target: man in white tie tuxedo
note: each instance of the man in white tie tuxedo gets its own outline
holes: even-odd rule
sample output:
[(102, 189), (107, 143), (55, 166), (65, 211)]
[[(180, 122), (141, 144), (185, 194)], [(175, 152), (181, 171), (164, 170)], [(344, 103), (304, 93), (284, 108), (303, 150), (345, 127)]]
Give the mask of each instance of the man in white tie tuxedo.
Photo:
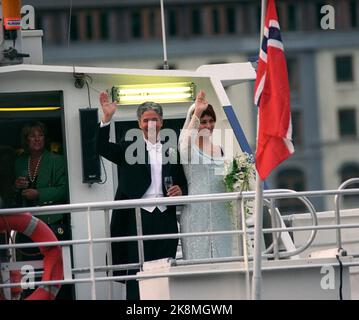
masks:
[[(146, 102), (140, 105), (137, 110), (138, 124), (143, 133), (137, 137), (136, 146), (132, 155), (145, 161), (138, 161), (134, 163), (133, 158), (129, 159), (130, 153), (125, 150), (135, 142), (123, 140), (117, 143), (109, 142), (110, 122), (117, 108), (116, 104), (109, 101), (108, 93), (102, 92), (99, 97), (103, 113), (102, 120), (99, 126), (97, 144), (98, 154), (118, 165), (119, 179), (115, 200), (166, 197), (178, 196), (187, 194), (187, 183), (178, 154), (176, 163), (164, 161), (168, 156), (162, 145), (159, 134), (163, 124), (163, 113), (162, 108), (159, 104), (152, 102)], [(157, 234), (178, 233), (175, 206), (141, 207), (143, 235)], [(111, 237), (136, 235), (135, 210), (130, 209), (113, 210), (111, 221)], [(178, 238), (152, 241), (144, 241), (144, 256), (146, 261), (169, 257), (175, 258), (178, 242)], [(139, 262), (137, 241), (129, 242), (112, 242), (112, 249), (113, 264), (126, 264)], [(139, 300), (139, 294), (137, 280), (126, 281), (126, 296), (128, 300)], [(113, 275), (135, 275), (138, 270), (115, 271)], [(166, 190), (163, 177), (172, 177), (173, 185)]]

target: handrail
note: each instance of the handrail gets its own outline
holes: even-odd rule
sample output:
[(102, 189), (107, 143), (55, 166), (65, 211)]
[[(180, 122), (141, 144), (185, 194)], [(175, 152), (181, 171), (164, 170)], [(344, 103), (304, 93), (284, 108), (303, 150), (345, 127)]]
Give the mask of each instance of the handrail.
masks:
[[(336, 221), (336, 224), (340, 224), (340, 212), (339, 214), (340, 206), (340, 198), (341, 194), (337, 194), (334, 198), (334, 209)], [(351, 178), (351, 179), (344, 181), (338, 188), (338, 190), (342, 190), (348, 186), (348, 185), (359, 182), (359, 178)], [(342, 248), (341, 231), (342, 230), (338, 229), (336, 230), (336, 234), (337, 240), (336, 238), (337, 244), (338, 252), (343, 249)]]
[[(184, 196), (168, 198), (141, 199), (80, 203), (76, 204), (58, 205), (39, 207), (4, 209), (0, 209), (0, 215), (13, 214), (20, 214), (26, 211), (34, 213), (37, 215), (48, 214), (53, 214), (66, 212), (71, 214), (75, 213), (86, 212), (88, 220), (89, 232), (87, 239), (61, 241), (57, 242), (42, 242), (40, 246), (53, 245), (68, 245), (89, 244), (90, 256), (91, 264), (89, 268), (93, 299), (95, 296), (95, 284), (98, 279), (95, 275), (95, 271), (98, 271), (98, 267), (93, 265), (93, 245), (96, 243), (107, 243), (107, 250), (111, 249), (111, 242), (136, 241), (140, 243), (145, 240), (158, 239), (184, 238), (186, 237), (230, 234), (235, 235), (235, 234), (242, 235), (245, 231), (241, 230), (201, 232), (155, 235), (142, 235), (142, 228), (141, 223), (138, 223), (138, 236), (116, 237), (109, 237), (108, 229), (105, 230), (105, 238), (93, 238), (91, 231), (92, 225), (90, 215), (90, 211), (102, 211), (105, 215), (106, 223), (109, 223), (108, 215), (110, 209), (127, 208), (139, 208), (144, 206), (161, 205), (181, 205), (190, 203), (205, 202), (219, 202), (235, 200), (240, 201), (247, 199), (254, 199), (255, 193), (252, 191), (240, 192), (196, 195), (194, 196)], [(279, 237), (281, 232), (311, 230), (310, 236), (305, 244), (293, 251), (281, 252), (274, 250), (274, 254), (266, 254), (274, 247), (272, 242), (271, 248), (262, 253), (261, 257), (278, 259), (283, 258), (287, 258), (302, 252), (312, 244), (318, 230), (327, 229), (337, 229), (340, 233), (341, 228), (359, 228), (359, 224), (340, 225), (340, 216), (337, 225), (324, 225), (318, 226), (316, 212), (314, 207), (307, 197), (311, 197), (335, 195), (337, 200), (342, 195), (359, 194), (359, 189), (339, 190), (329, 190), (307, 191), (297, 192), (292, 190), (280, 189), (266, 190), (263, 195), (265, 199), (299, 198), (307, 207), (312, 217), (313, 225), (306, 227), (278, 227), (279, 223), (275, 223), (272, 228), (263, 230), (263, 233), (271, 233), (275, 236)], [(0, 249), (10, 248), (33, 247), (40, 245), (38, 243), (0, 245)], [(239, 256), (226, 259), (209, 259), (209, 262), (226, 261), (243, 261), (244, 256)], [(113, 266), (111, 261), (107, 267), (109, 271), (119, 269), (124, 265), (119, 265)], [(143, 260), (139, 263), (125, 266), (134, 267), (142, 266)], [(123, 279), (120, 277), (113, 277), (110, 272), (107, 276), (110, 279)], [(272, 214), (278, 215), (279, 211), (276, 207)], [(7, 284), (1, 284), (0, 287), (7, 287), (13, 285)], [(253, 260), (254, 256), (247, 256), (247, 260)], [(336, 209), (336, 215), (340, 215), (338, 206)], [(247, 233), (253, 233), (253, 230), (246, 230)], [(350, 179), (345, 186), (354, 180)], [(199, 261), (194, 260), (192, 261), (199, 264)], [(76, 269), (70, 270), (74, 274)], [(143, 251), (140, 245), (138, 250)], [(178, 265), (183, 264), (179, 260)], [(277, 218), (272, 221), (278, 220), (278, 216)]]
[[(71, 210), (71, 213), (85, 211), (88, 207), (92, 210), (116, 209), (120, 209), (160, 205), (180, 205), (194, 203), (206, 202), (209, 200), (212, 202), (221, 202), (242, 199), (254, 199), (256, 193), (252, 191), (246, 191), (242, 192), (222, 193), (196, 195), (159, 198), (155, 198), (111, 201), (91, 202), (73, 204), (55, 205), (35, 207), (14, 208), (8, 209), (0, 209), (0, 215), (5, 214), (12, 214), (26, 212), (34, 213), (37, 215), (43, 215), (51, 213), (62, 213)], [(314, 197), (340, 194), (345, 195), (359, 194), (359, 187), (358, 189), (340, 190), (301, 191), (295, 193), (299, 197), (303, 197), (307, 196)], [(264, 190), (264, 198), (270, 199), (275, 198), (293, 198), (292, 194), (279, 192), (281, 189)]]
[[(245, 270), (236, 268), (221, 270), (206, 270), (178, 272), (173, 272), (155, 273), (143, 275), (129, 275), (125, 276), (103, 277), (97, 277), (95, 281), (104, 282), (118, 281), (129, 280), (148, 279), (168, 277), (178, 277), (192, 275), (211, 275), (216, 274), (245, 272)], [(65, 280), (44, 281), (28, 282), (28, 286), (41, 284), (42, 285), (68, 284), (79, 283), (89, 283), (92, 281), (91, 278), (77, 278), (79, 279)], [(261, 268), (264, 270), (278, 270), (295, 268), (297, 266), (265, 266)], [(358, 266), (359, 262), (357, 261), (342, 261), (343, 266)], [(7, 284), (1, 284), (0, 287), (17, 287), (22, 283), (9, 283)], [(306, 268), (321, 267), (323, 264), (315, 264), (311, 264), (303, 265), (302, 268)], [(326, 266), (336, 265), (338, 263), (326, 262)]]
[[(316, 229), (312, 229), (310, 236), (305, 244), (301, 247), (300, 247), (293, 251), (291, 251), (284, 253), (274, 252), (274, 256), (276, 256), (279, 258), (286, 258), (288, 257), (297, 255), (305, 250), (311, 245), (315, 238), (317, 231)], [(309, 211), (312, 217), (312, 225), (317, 227), (318, 223), (317, 217), (316, 215), (316, 211), (313, 205), (309, 200), (307, 197), (298, 197), (299, 201), (300, 200), (305, 204)], [(275, 192), (279, 191), (288, 193), (295, 194), (297, 195), (299, 192), (293, 190), (287, 189), (276, 189)], [(272, 244), (267, 248), (267, 250), (263, 253), (267, 253), (271, 251), (275, 245), (273, 240)], [(275, 213), (280, 217), (280, 213), (277, 207), (275, 209)], [(263, 201), (268, 205), (270, 205), (270, 201), (266, 200)], [(273, 233), (273, 238), (276, 234), (277, 233)], [(281, 232), (279, 232), (278, 237), (279, 239), (279, 236)], [(272, 190), (268, 191), (272, 192)]]

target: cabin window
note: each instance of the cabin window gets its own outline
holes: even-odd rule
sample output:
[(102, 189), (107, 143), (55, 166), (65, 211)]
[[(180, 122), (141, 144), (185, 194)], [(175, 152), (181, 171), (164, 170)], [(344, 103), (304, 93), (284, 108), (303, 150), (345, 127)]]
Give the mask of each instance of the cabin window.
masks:
[(71, 18), (70, 32), (70, 36), (71, 40), (75, 41), (79, 40), (79, 35), (78, 22), (77, 15), (72, 15)]
[(295, 168), (291, 168), (289, 169), (285, 169), (280, 171), (277, 176), (277, 184), (278, 188), (285, 189), (291, 189), (297, 191), (304, 191), (305, 189), (305, 180), (303, 171), (300, 169)]
[(194, 9), (193, 8), (191, 17), (192, 23), (192, 34), (197, 35), (203, 34), (202, 33), (202, 18), (200, 9)]
[(86, 17), (86, 37), (88, 40), (92, 40), (93, 38), (93, 18), (92, 14), (87, 14)]
[[(289, 189), (297, 191), (303, 191), (306, 189), (306, 185), (304, 172), (300, 169), (296, 168), (285, 169), (280, 171), (277, 175), (277, 188), (284, 189)], [(298, 213), (307, 211), (306, 207), (300, 200), (293, 198), (285, 199), (278, 200), (278, 207), (282, 214), (287, 214)]]
[(292, 124), (292, 132), (293, 142), (295, 147), (299, 147), (303, 145), (303, 127), (302, 116), (302, 112), (298, 110), (296, 110), (291, 112)]
[(108, 13), (104, 12), (103, 11), (100, 15), (100, 36), (102, 40), (107, 40), (109, 37), (109, 24)]
[(138, 11), (133, 11), (131, 15), (131, 34), (133, 38), (140, 38), (141, 36), (142, 23), (141, 18), (141, 13)]
[(346, 55), (348, 56), (339, 56), (335, 57), (335, 63), (336, 81), (339, 82), (351, 82), (354, 80), (353, 71), (353, 59), (351, 55)]
[[(343, 164), (340, 170), (340, 175), (341, 183), (348, 180), (348, 179), (355, 178), (359, 178), (359, 164), (357, 163), (346, 163), (344, 164)], [(359, 202), (359, 194), (355, 194), (353, 195), (345, 195), (341, 198), (343, 198), (343, 206), (346, 208), (352, 208), (357, 207), (357, 206)], [(351, 184), (345, 189), (358, 188), (359, 188), (359, 182)]]
[(245, 34), (249, 34), (254, 32), (253, 27), (252, 29), (253, 21), (250, 14), (251, 12), (251, 7), (247, 4), (243, 3), (241, 7), (241, 19), (240, 24), (241, 28), (241, 33)]
[[(258, 5), (256, 7), (256, 13), (255, 17), (256, 21), (256, 32), (260, 32), (261, 22), (261, 7), (262, 6)], [(277, 12), (279, 18), (279, 12), (277, 7)]]
[[(25, 125), (35, 121), (40, 121), (47, 127), (47, 148), (50, 152), (64, 155), (66, 164), (66, 141), (65, 128), (64, 107), (63, 103), (64, 99), (62, 91), (42, 91), (36, 92), (32, 91), (24, 92), (18, 91), (8, 93), (4, 92), (0, 93), (0, 156), (1, 160), (14, 161), (13, 155), (4, 159), (2, 155), (5, 151), (9, 155), (14, 152), (18, 156), (24, 153), (24, 146), (22, 143), (22, 129)], [(0, 189), (5, 185), (6, 190), (1, 190), (0, 197), (8, 202), (3, 202), (2, 206), (11, 207), (17, 207), (23, 205), (23, 199), (19, 197), (20, 193), (14, 193), (13, 187), (16, 176), (16, 171), (12, 175), (9, 170), (14, 170), (14, 163), (0, 163), (2, 173), (6, 167), (6, 177), (12, 179), (6, 181), (4, 176), (0, 176)], [(59, 240), (71, 240), (71, 214), (65, 213), (62, 219), (51, 224), (54, 232)], [(60, 294), (56, 297), (60, 299), (73, 299), (73, 289), (74, 285), (66, 285), (61, 288)], [(61, 201), (62, 204), (69, 203), (69, 195), (67, 189), (66, 194), (66, 198)], [(10, 154), (5, 150), (12, 150)], [(51, 202), (42, 204), (51, 205)], [(32, 260), (37, 258), (29, 256)], [(48, 194), (53, 194), (53, 189)]]
[(356, 117), (356, 110), (354, 109), (343, 109), (338, 111), (339, 130), (339, 134), (341, 138), (356, 138), (357, 134)]
[(178, 15), (176, 10), (170, 10), (168, 14), (169, 18), (168, 20), (169, 26), (168, 24), (169, 30), (169, 35), (172, 36), (177, 36), (178, 34), (178, 26), (177, 19)]
[[(354, 178), (359, 178), (359, 164), (353, 163), (345, 163), (340, 170), (341, 178), (341, 182), (343, 182), (349, 179)], [(358, 186), (359, 184), (359, 183), (357, 184)], [(358, 189), (359, 187), (359, 186), (357, 187)]]
[(292, 57), (288, 58), (287, 59), (288, 78), (291, 92), (291, 93), (296, 95), (299, 93), (300, 89), (300, 71), (299, 62), (298, 58)]
[(298, 9), (296, 5), (292, 3), (287, 5), (287, 30), (292, 31), (298, 30), (297, 29), (297, 25), (298, 21), (297, 16), (297, 11)]
[(149, 36), (152, 38), (156, 37), (156, 14), (154, 10), (151, 10), (149, 14), (149, 18), (148, 25), (149, 23), (148, 30)]
[(55, 21), (56, 21), (56, 17), (52, 14), (51, 13), (47, 13), (43, 15), (42, 20), (42, 26), (43, 30), (45, 30), (43, 38), (45, 43), (50, 43), (48, 44), (55, 43), (56, 32), (57, 24)]
[(226, 9), (226, 31), (228, 34), (232, 34), (236, 33), (236, 10), (234, 7), (230, 7)]
[(284, 4), (277, 1), (276, 0), (275, 5), (276, 9), (279, 23), (280, 26), (283, 30), (283, 26), (287, 25), (284, 22), (285, 13), (284, 10), (285, 9)]
[(218, 9), (219, 8), (216, 8), (212, 10), (212, 15), (211, 13), (212, 19), (212, 29), (214, 34), (216, 34), (220, 33), (220, 13)]
[(357, 28), (358, 26), (358, 9), (357, 0), (352, 0), (351, 2), (350, 0), (349, 8), (350, 22), (350, 26), (353, 28)]
[(35, 16), (35, 28), (38, 29), (44, 30), (43, 24), (43, 20), (42, 16), (36, 15)]

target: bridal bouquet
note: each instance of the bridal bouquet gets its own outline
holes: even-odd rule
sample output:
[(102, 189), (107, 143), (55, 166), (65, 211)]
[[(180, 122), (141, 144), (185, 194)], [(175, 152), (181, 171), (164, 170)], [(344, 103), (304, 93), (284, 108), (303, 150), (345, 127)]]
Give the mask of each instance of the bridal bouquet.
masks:
[(253, 156), (245, 152), (241, 154), (236, 156), (235, 156), (233, 160), (227, 165), (224, 180), (226, 187), (229, 192), (242, 191), (246, 191), (250, 190), (250, 182), (255, 180), (255, 169), (254, 160)]
[[(224, 177), (224, 181), (226, 188), (228, 192), (234, 192), (249, 191), (251, 183), (255, 180), (255, 167), (254, 160), (253, 156), (245, 152), (235, 156), (233, 160), (228, 164), (225, 169), (226, 173)], [(253, 213), (253, 201), (247, 200), (245, 202), (245, 212), (247, 216)]]

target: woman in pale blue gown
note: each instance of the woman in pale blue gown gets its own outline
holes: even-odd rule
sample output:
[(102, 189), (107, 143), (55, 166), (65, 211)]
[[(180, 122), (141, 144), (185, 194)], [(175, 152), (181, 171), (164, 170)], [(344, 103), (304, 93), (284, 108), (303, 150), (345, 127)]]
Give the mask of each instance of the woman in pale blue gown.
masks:
[[(188, 183), (188, 194), (192, 195), (218, 193), (226, 192), (223, 181), (224, 163), (224, 153), (221, 146), (213, 144), (211, 139), (216, 120), (216, 116), (212, 106), (208, 104), (204, 93), (202, 90), (197, 96), (195, 102), (188, 111), (187, 118), (180, 136), (179, 143), (181, 158)], [(183, 233), (209, 231), (225, 231), (234, 229), (228, 204), (224, 202), (203, 202), (185, 205), (181, 215), (180, 224), (182, 234)], [(212, 235), (211, 236), (191, 237), (186, 237), (181, 239), (184, 259), (200, 259), (224, 257), (232, 256), (233, 244), (233, 235), (222, 235), (218, 236)]]

